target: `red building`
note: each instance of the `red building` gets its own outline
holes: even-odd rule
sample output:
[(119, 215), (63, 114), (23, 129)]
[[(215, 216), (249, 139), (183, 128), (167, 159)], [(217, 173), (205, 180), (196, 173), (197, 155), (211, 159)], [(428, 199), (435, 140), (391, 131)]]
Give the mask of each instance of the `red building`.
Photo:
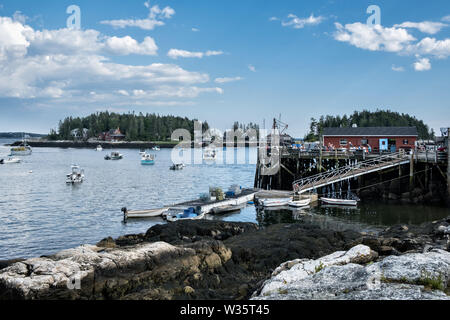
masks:
[(115, 129), (112, 129), (106, 132), (101, 133), (99, 137), (100, 140), (109, 141), (122, 141), (124, 140), (126, 136), (123, 134), (121, 132), (119, 128)]
[(344, 127), (340, 127), (338, 128), (323, 128), (323, 143), (326, 147), (331, 145), (336, 149), (340, 148), (365, 147), (369, 149), (373, 152), (386, 151), (394, 152), (403, 149), (409, 150), (415, 148), (415, 143), (418, 138), (417, 127)]

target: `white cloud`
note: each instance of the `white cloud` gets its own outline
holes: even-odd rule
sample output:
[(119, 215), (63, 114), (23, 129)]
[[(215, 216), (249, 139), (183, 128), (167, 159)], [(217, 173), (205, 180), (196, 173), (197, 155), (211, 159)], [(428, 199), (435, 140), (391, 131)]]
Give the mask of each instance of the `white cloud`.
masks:
[(401, 24), (397, 24), (393, 26), (396, 28), (414, 28), (424, 33), (431, 34), (435, 34), (439, 32), (440, 30), (449, 25), (439, 22), (423, 21), (425, 22), (405, 22)]
[(192, 28), (191, 30), (194, 32), (198, 32), (201, 31), (197, 28)]
[(212, 56), (221, 55), (224, 53), (221, 51), (212, 51), (210, 50), (205, 52), (194, 52), (185, 50), (177, 49), (170, 49), (167, 55), (171, 58), (173, 59), (184, 58), (202, 58), (205, 56)]
[(403, 72), (404, 70), (405, 72), (404, 67), (392, 65), (391, 69), (394, 71), (399, 72)]
[(152, 30), (156, 27), (165, 25), (166, 24), (162, 21), (166, 19), (171, 19), (175, 14), (175, 10), (168, 6), (162, 9), (158, 5), (150, 6), (150, 2), (148, 1), (143, 4), (149, 9), (148, 17), (143, 19), (126, 19), (108, 20), (104, 20), (99, 23), (103, 24), (110, 25), (116, 28), (136, 27), (145, 30)]
[(449, 22), (450, 22), (450, 15), (448, 15), (444, 17), (443, 16), (442, 21)]
[(243, 80), (243, 78), (239, 77), (224, 77), (222, 78), (216, 78), (215, 81), (217, 83), (225, 83), (237, 81)]
[(145, 37), (144, 41), (140, 44), (134, 39), (128, 36), (122, 37), (124, 38), (120, 38), (113, 36), (115, 37), (108, 38), (106, 42), (106, 46), (109, 51), (115, 54), (120, 55), (138, 54), (143, 55), (156, 55), (158, 48), (154, 40), (150, 37)]
[[(36, 30), (8, 17), (0, 17), (0, 89), (0, 96), (4, 98), (13, 98), (23, 101), (32, 101), (33, 106), (63, 106), (68, 108), (78, 104), (86, 108), (90, 106), (108, 105), (112, 107), (129, 104), (130, 98), (135, 105), (184, 105), (191, 102), (182, 99), (194, 98), (203, 93), (223, 94), (223, 89), (216, 87), (208, 87), (209, 74), (186, 70), (174, 64), (153, 63), (148, 65), (131, 65), (113, 62), (109, 56), (134, 54), (155, 55), (158, 49), (152, 37), (145, 37), (141, 43), (129, 36), (120, 37), (114, 36), (108, 37), (95, 30)], [(210, 51), (209, 56), (219, 52)], [(170, 12), (160, 13), (169, 16)]]
[(19, 11), (16, 11), (13, 15), (13, 20), (19, 22), (23, 24), (25, 24), (28, 19), (29, 18), (25, 15), (21, 13), (23, 12)]
[(450, 38), (443, 40), (437, 40), (434, 38), (430, 38), (428, 37), (423, 39), (415, 45), (408, 47), (408, 51), (414, 54), (427, 55), (431, 55), (442, 59), (446, 58), (450, 56)]
[(303, 28), (308, 25), (317, 25), (321, 23), (325, 18), (321, 16), (316, 17), (312, 14), (307, 18), (300, 18), (293, 14), (289, 14), (288, 17), (289, 20), (285, 22), (286, 21), (282, 21), (282, 26), (286, 27), (290, 26), (296, 29), (300, 29)]
[(280, 19), (276, 17), (271, 17), (270, 16), (269, 21), (277, 21)]
[(421, 58), (413, 64), (415, 70), (418, 71), (427, 71), (431, 69), (431, 64), (429, 59), (427, 58)]
[(256, 72), (256, 68), (252, 65), (248, 65), (248, 69), (253, 72)]
[(357, 22), (352, 24), (347, 24), (344, 26), (339, 23), (335, 23), (337, 30), (334, 34), (334, 38), (339, 41), (348, 43), (356, 47), (367, 50), (377, 51), (400, 52), (404, 50), (406, 46), (416, 39), (404, 29), (400, 28), (386, 28), (380, 25), (370, 26), (369, 25)]

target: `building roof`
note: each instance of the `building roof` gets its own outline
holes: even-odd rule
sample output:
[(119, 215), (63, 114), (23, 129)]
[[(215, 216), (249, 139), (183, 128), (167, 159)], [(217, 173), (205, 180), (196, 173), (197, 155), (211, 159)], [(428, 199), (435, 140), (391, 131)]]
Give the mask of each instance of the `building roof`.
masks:
[(416, 127), (330, 127), (326, 128), (323, 128), (323, 136), (418, 136), (418, 132)]

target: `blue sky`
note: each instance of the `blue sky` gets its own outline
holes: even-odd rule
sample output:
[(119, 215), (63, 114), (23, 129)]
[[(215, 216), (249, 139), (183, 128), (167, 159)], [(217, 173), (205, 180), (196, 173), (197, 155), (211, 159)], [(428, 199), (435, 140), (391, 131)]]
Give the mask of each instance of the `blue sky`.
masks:
[[(436, 130), (450, 124), (450, 3), (446, 1), (358, 1), (354, 0), (316, 1), (216, 1), (206, 0), (184, 1), (0, 1), (0, 119), (0, 131), (29, 131), (46, 133), (66, 116), (83, 116), (99, 110), (149, 112), (186, 116), (208, 121), (210, 125), (223, 130), (231, 127), (233, 121), (267, 123), (280, 114), (293, 136), (304, 136), (310, 118), (328, 114), (349, 114), (355, 110), (385, 108), (417, 116)], [(66, 8), (73, 3), (81, 8), (81, 30), (68, 30)], [(370, 4), (380, 7), (381, 26), (368, 26), (366, 10)]]

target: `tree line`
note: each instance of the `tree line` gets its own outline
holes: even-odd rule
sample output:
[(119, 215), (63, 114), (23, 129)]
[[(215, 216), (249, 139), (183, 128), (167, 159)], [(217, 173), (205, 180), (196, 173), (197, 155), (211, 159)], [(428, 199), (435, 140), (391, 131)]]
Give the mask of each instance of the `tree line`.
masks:
[(407, 114), (395, 112), (388, 110), (378, 110), (374, 112), (366, 110), (361, 111), (356, 111), (352, 114), (348, 116), (346, 114), (342, 116), (330, 116), (332, 115), (321, 116), (319, 119), (311, 118), (309, 130), (305, 137), (305, 141), (319, 141), (323, 132), (323, 128), (332, 127), (351, 127), (355, 125), (359, 127), (416, 127), (419, 135), (419, 139), (434, 139), (435, 135), (434, 130), (429, 128), (423, 121)]
[[(125, 114), (111, 113), (107, 111), (92, 114), (86, 117), (68, 117), (59, 122), (57, 130), (52, 129), (47, 139), (54, 140), (71, 140), (75, 138), (71, 133), (76, 129), (83, 133), (83, 129), (88, 129), (87, 135), (83, 139), (96, 138), (102, 133), (114, 129), (120, 128), (121, 133), (125, 135), (125, 141), (170, 141), (172, 132), (177, 129), (187, 129), (193, 136), (194, 132), (194, 123), (196, 119), (189, 119), (185, 117), (171, 116), (173, 115), (163, 116), (155, 114), (129, 113)], [(203, 130), (208, 130), (209, 126), (207, 122), (203, 122)]]

